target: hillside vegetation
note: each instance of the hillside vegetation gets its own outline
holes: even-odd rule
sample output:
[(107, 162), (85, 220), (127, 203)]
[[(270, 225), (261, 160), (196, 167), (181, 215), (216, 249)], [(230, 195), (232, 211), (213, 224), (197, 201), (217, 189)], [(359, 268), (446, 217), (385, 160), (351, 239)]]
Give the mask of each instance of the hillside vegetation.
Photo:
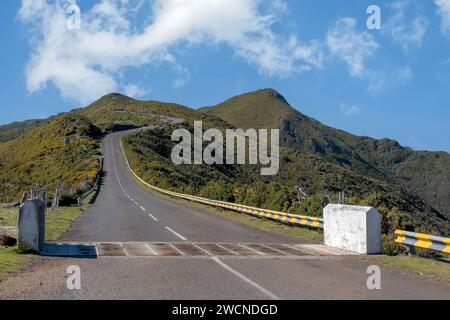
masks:
[(154, 101), (138, 101), (120, 94), (110, 94), (103, 97), (89, 106), (83, 109), (77, 110), (77, 113), (90, 119), (93, 123), (104, 131), (108, 132), (128, 127), (140, 127), (154, 125), (166, 124), (174, 122), (176, 123), (185, 121), (204, 120), (219, 125), (223, 125), (224, 121), (212, 115), (203, 114), (197, 113), (191, 109), (181, 105)]
[(21, 193), (30, 189), (31, 185), (36, 183), (48, 186), (51, 193), (58, 185), (68, 192), (78, 190), (83, 179), (87, 176), (92, 182), (95, 178), (99, 169), (100, 142), (101, 132), (89, 119), (76, 114), (71, 113), (62, 115), (43, 125), (28, 132), (19, 138), (0, 144), (0, 197), (2, 202), (12, 202), (20, 200)]
[(12, 140), (20, 136), (33, 129), (38, 127), (48, 121), (46, 120), (29, 120), (21, 122), (16, 122), (6, 125), (0, 126), (0, 143), (7, 141)]
[[(390, 233), (396, 228), (449, 235), (450, 154), (445, 153), (412, 151), (391, 140), (378, 140), (358, 136), (326, 126), (296, 110), (275, 90), (265, 89), (235, 97), (216, 106), (195, 110), (181, 105), (154, 101), (138, 101), (119, 94), (108, 94), (85, 108), (54, 117), (16, 137), (9, 130), (8, 141), (0, 143), (0, 201), (17, 201), (22, 191), (28, 190), (31, 183), (42, 183), (53, 188), (60, 185), (72, 193), (79, 192), (79, 186), (86, 175), (93, 180), (99, 169), (101, 138), (108, 132), (129, 128), (150, 126), (154, 128), (125, 136), (124, 145), (133, 168), (148, 182), (161, 187), (206, 197), (290, 212), (321, 216), (324, 205), (337, 201), (337, 194), (344, 190), (349, 204), (373, 205), (383, 214), (383, 232)], [(205, 129), (214, 127), (223, 130), (230, 128), (279, 128), (281, 133), (280, 173), (273, 177), (262, 177), (258, 166), (242, 165), (209, 166), (205, 165), (175, 166), (171, 160), (171, 151), (175, 143), (170, 140), (174, 129), (182, 127), (192, 131), (194, 120), (202, 120)], [(297, 199), (294, 187), (299, 185), (308, 193), (309, 197), (300, 204)]]
[(292, 148), (305, 154), (313, 154), (325, 160), (356, 172), (362, 175), (372, 177), (392, 183), (419, 196), (443, 216), (450, 217), (450, 154), (443, 152), (421, 152), (402, 147), (398, 142), (387, 139), (378, 140), (366, 137), (361, 137), (326, 126), (317, 121), (302, 114), (290, 106), (280, 94), (270, 88), (235, 97), (216, 106), (202, 109), (202, 112), (218, 116), (235, 126), (246, 128), (281, 128), (283, 145)]
[[(418, 197), (403, 190), (394, 184), (361, 175), (341, 166), (328, 162), (313, 154), (303, 154), (289, 148), (282, 148), (281, 153), (280, 173), (273, 177), (261, 177), (258, 166), (246, 165), (234, 166), (228, 165), (211, 166), (205, 165), (174, 165), (171, 159), (171, 152), (176, 143), (171, 140), (171, 134), (175, 126), (147, 130), (124, 137), (124, 146), (132, 167), (144, 180), (159, 187), (208, 198), (301, 214), (320, 216), (326, 203), (337, 201), (337, 193), (342, 190), (346, 190), (347, 202), (351, 204), (371, 205), (377, 207), (383, 215), (383, 233), (392, 233), (396, 228), (441, 234), (449, 233), (447, 218), (442, 217)], [(308, 191), (309, 196), (306, 201), (299, 204), (294, 186), (299, 184)], [(193, 131), (192, 126), (186, 125), (186, 129)]]

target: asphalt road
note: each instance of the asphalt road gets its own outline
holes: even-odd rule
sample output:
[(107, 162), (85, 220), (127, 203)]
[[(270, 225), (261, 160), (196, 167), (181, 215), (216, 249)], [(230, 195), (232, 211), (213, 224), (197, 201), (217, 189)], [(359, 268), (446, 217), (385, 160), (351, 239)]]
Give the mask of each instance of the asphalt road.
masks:
[[(225, 300), (244, 299), (450, 299), (450, 283), (381, 266), (381, 290), (368, 290), (367, 285), (367, 268), (376, 263), (374, 259), (365, 257), (328, 254), (307, 254), (296, 257), (244, 256), (195, 256), (183, 255), (172, 257), (161, 256), (141, 257), (98, 257), (93, 259), (38, 257), (30, 268), (6, 279), (0, 283), (0, 299), (221, 299)], [(60, 241), (73, 242), (90, 242), (205, 243), (228, 243), (299, 244), (298, 240), (262, 231), (253, 227), (213, 214), (183, 203), (173, 201), (145, 191), (130, 176), (123, 161), (119, 143), (124, 132), (109, 135), (104, 141), (105, 174), (101, 191), (95, 204), (89, 208), (63, 237)], [(81, 290), (69, 290), (66, 285), (67, 269), (71, 265), (78, 265), (81, 271)]]

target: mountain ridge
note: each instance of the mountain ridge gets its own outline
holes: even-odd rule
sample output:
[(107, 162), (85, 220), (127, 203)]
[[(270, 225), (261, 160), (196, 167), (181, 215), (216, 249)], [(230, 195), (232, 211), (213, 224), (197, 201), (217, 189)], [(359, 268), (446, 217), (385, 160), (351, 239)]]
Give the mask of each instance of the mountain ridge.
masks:
[[(450, 155), (443, 151), (438, 152), (430, 151), (416, 151), (403, 146), (397, 141), (388, 138), (376, 139), (365, 136), (357, 136), (342, 130), (333, 128), (325, 125), (315, 119), (308, 117), (289, 105), (286, 99), (273, 89), (263, 89), (237, 96), (215, 106), (204, 108), (199, 111), (220, 117), (234, 125), (248, 128), (253, 125), (257, 128), (276, 128), (281, 130), (283, 145), (293, 147), (305, 153), (319, 154), (325, 159), (346, 167), (354, 168), (359, 173), (381, 179), (387, 179), (394, 182), (405, 184), (410, 191), (421, 194), (428, 201), (434, 203), (439, 211), (443, 211), (446, 216), (450, 218), (450, 201), (445, 200), (450, 192), (450, 186), (444, 183), (450, 180)], [(418, 161), (424, 161), (428, 163), (425, 175), (417, 173)], [(277, 110), (281, 107), (284, 112), (277, 118), (272, 117), (273, 110)], [(251, 116), (258, 111), (264, 119)], [(439, 160), (435, 169), (431, 157)], [(261, 99), (265, 100), (263, 104), (259, 103)]]
[[(48, 172), (46, 181), (64, 184), (67, 190), (76, 190), (84, 176), (93, 177), (98, 155), (95, 151), (102, 135), (121, 129), (156, 125), (161, 128), (132, 135), (126, 138), (125, 144), (129, 156), (133, 163), (150, 182), (188, 193), (197, 193), (226, 200), (240, 201), (255, 205), (263, 205), (276, 209), (305, 213), (318, 212), (337, 192), (344, 191), (348, 194), (348, 203), (378, 206), (389, 226), (384, 229), (389, 231), (396, 226), (414, 230), (417, 226), (447, 234), (450, 204), (446, 196), (449, 187), (444, 181), (450, 181), (450, 154), (444, 153), (414, 151), (404, 147), (394, 140), (355, 136), (350, 133), (327, 126), (318, 121), (303, 114), (290, 105), (282, 95), (273, 89), (264, 89), (233, 97), (219, 104), (195, 110), (179, 104), (155, 101), (141, 101), (116, 93), (106, 95), (86, 107), (56, 116), (14, 138), (0, 144), (0, 171), (5, 186), (13, 185), (0, 190), (0, 199), (5, 200), (17, 199), (21, 191), (27, 190), (30, 184), (37, 182), (38, 176), (23, 174), (47, 162), (66, 167), (66, 172), (60, 173)], [(261, 179), (253, 167), (194, 167), (174, 167), (170, 161), (170, 131), (181, 126), (191, 131), (194, 120), (204, 120), (204, 128), (215, 127), (221, 129), (230, 128), (281, 129), (281, 165), (279, 175), (271, 180)], [(23, 140), (34, 138), (46, 126), (58, 127), (56, 140), (50, 144), (43, 134), (34, 147), (40, 160), (29, 159), (17, 166), (17, 159), (9, 160), (4, 155), (11, 149), (30, 145)], [(96, 133), (87, 140), (74, 140), (68, 147), (64, 145), (67, 133), (81, 127), (90, 128)], [(305, 204), (298, 205), (292, 188), (299, 183), (312, 195)], [(81, 163), (89, 163), (89, 171), (82, 167), (66, 165), (75, 159)], [(58, 152), (56, 157), (46, 151), (48, 145)], [(180, 120), (177, 126), (173, 126), (173, 119)], [(16, 172), (20, 179), (13, 179)]]

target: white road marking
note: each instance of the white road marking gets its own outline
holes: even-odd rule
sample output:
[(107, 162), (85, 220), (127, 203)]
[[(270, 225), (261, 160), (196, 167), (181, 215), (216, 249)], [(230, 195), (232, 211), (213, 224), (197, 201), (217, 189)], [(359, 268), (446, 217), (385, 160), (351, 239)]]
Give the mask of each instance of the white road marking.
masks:
[(229, 266), (216, 257), (213, 257), (212, 260), (225, 269), (238, 277), (242, 280), (249, 284), (274, 300), (280, 300), (280, 298), (279, 298), (268, 290), (264, 288), (255, 282), (245, 276)]
[(240, 246), (246, 249), (254, 252), (260, 255), (263, 255), (264, 257), (265, 254), (256, 250), (256, 249), (251, 248), (242, 244), (237, 244)]
[(172, 229), (166, 226), (165, 228), (179, 238), (184, 241), (187, 241), (187, 238), (184, 237)]
[(157, 256), (160, 254), (158, 253), (153, 249), (146, 243), (144, 244), (149, 250), (150, 251), (156, 256)]
[(312, 245), (301, 245), (304, 247), (308, 248), (312, 250), (316, 250), (333, 255), (344, 255), (343, 253), (335, 252), (325, 249), (325, 248)]
[(172, 244), (170, 244), (168, 245), (174, 249), (183, 256), (187, 255), (175, 246)]
[(269, 249), (280, 253), (284, 255), (288, 255), (287, 253), (281, 250), (274, 248), (271, 247), (267, 245), (261, 244), (261, 246), (262, 246)]
[(124, 247), (122, 243), (120, 243), (121, 248), (122, 248), (125, 255), (125, 256), (129, 257), (130, 255)]
[[(138, 206), (144, 211), (146, 211), (147, 210), (136, 201), (128, 195), (123, 186), (118, 175), (116, 161), (115, 157), (113, 155), (113, 161), (115, 174), (120, 187), (123, 193), (129, 200), (133, 202)], [(112, 140), (111, 141), (111, 149), (114, 151)], [(155, 221), (157, 221), (156, 219)]]
[(156, 222), (159, 220), (151, 214), (148, 215)]
[(194, 243), (192, 243), (193, 246), (206, 253), (207, 255), (212, 256), (212, 254), (207, 250)]
[(302, 253), (305, 254), (311, 254), (315, 256), (316, 256), (320, 255), (316, 252), (309, 250), (303, 250), (294, 246), (286, 244), (282, 245), (286, 247)]
[[(125, 190), (122, 185), (118, 175), (117, 169), (116, 160), (113, 154), (113, 161), (115, 174), (120, 187), (121, 188), (123, 193), (129, 198), (130, 198), (127, 194)], [(110, 142), (111, 148), (114, 154), (113, 140), (111, 138), (111, 144)]]
[(223, 246), (220, 244), (216, 244), (216, 246), (225, 250), (229, 252), (234, 255), (239, 255), (239, 254), (232, 250)]

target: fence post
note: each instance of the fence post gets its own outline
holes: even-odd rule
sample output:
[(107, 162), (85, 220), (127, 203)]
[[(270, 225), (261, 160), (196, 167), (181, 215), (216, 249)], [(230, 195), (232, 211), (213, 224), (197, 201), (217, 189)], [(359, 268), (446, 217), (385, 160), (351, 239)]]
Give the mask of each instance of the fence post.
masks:
[(30, 251), (38, 253), (42, 250), (45, 238), (45, 209), (44, 202), (40, 199), (33, 199), (27, 200), (21, 206), (19, 212), (19, 221), (18, 246), (20, 250), (26, 251)]
[(21, 200), (20, 205), (23, 205), (25, 201), (26, 201), (28, 197), (27, 192), (23, 192), (23, 194)]

